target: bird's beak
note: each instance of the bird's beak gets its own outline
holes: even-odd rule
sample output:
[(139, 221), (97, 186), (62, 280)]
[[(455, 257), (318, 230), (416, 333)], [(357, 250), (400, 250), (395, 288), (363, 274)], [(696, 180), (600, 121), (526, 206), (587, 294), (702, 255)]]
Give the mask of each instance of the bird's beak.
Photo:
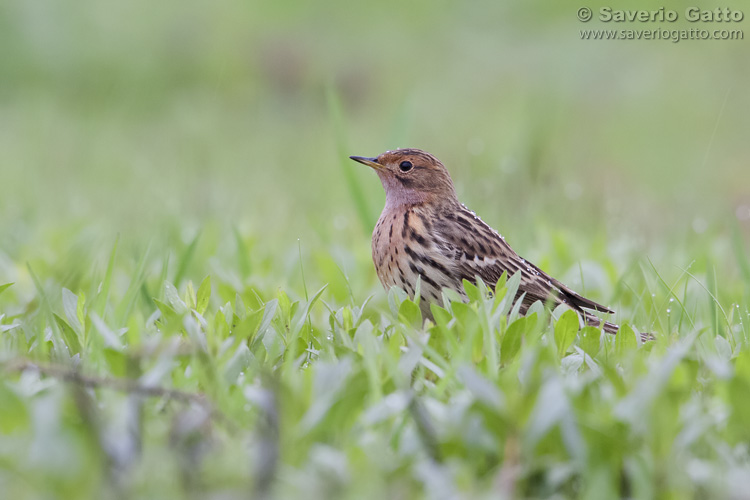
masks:
[(368, 166), (376, 170), (384, 169), (385, 167), (377, 162), (377, 158), (372, 158), (356, 156), (350, 156), (350, 160), (351, 159), (358, 162)]

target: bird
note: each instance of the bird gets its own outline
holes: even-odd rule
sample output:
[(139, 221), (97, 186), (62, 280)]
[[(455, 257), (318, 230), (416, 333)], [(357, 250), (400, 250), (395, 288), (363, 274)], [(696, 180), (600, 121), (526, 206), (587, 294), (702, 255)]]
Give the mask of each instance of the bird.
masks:
[[(385, 205), (372, 233), (372, 256), (378, 278), (386, 290), (396, 287), (403, 289), (413, 300), (417, 289), (417, 282), (421, 279), (419, 305), (423, 318), (432, 319), (430, 303), (442, 306), (443, 288), (451, 289), (467, 300), (463, 285), (463, 279), (476, 283), (480, 279), (492, 289), (505, 272), (508, 277), (520, 272), (520, 283), (515, 300), (522, 299), (520, 311), (523, 315), (536, 300), (553, 306), (564, 305), (577, 312), (583, 324), (597, 327), (610, 334), (616, 334), (620, 326), (595, 316), (594, 312), (612, 315), (614, 310), (579, 294), (515, 252), (502, 236), (459, 201), (451, 176), (443, 163), (430, 153), (412, 147), (386, 151), (376, 157), (349, 156), (351, 159), (374, 169), (381, 181), (386, 194)], [(642, 334), (642, 340), (650, 339), (652, 334)]]

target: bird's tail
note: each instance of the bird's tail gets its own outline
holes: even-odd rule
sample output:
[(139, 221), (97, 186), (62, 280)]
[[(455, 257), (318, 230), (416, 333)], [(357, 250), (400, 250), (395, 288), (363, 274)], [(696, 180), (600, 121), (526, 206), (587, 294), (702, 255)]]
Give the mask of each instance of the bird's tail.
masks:
[[(616, 335), (620, 329), (619, 325), (603, 320), (592, 314), (582, 310), (582, 316), (586, 325), (593, 326), (597, 328), (601, 328), (608, 334)], [(640, 333), (641, 341), (643, 342), (655, 340), (653, 333)]]

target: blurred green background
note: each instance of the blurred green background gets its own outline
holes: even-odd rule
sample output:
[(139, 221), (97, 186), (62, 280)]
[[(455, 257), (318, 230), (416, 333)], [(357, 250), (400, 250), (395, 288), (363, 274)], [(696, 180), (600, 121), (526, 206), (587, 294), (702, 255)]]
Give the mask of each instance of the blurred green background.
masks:
[[(750, 144), (747, 140), (750, 76), (748, 41), (581, 41), (581, 28), (695, 28), (687, 23), (624, 25), (579, 22), (574, 13), (585, 3), (511, 2), (388, 2), (368, 5), (345, 2), (138, 1), (82, 0), (70, 2), (10, 0), (0, 4), (0, 281), (30, 282), (14, 264), (31, 259), (85, 261), (107, 255), (118, 233), (125, 248), (186, 246), (201, 232), (197, 253), (207, 256), (235, 253), (235, 231), (247, 245), (252, 270), (289, 268), (268, 278), (269, 285), (283, 285), (295, 279), (298, 238), (305, 256), (320, 250), (347, 273), (359, 274), (372, 290), (378, 290), (369, 259), (369, 234), (385, 198), (375, 175), (345, 158), (348, 154), (372, 155), (397, 147), (419, 147), (434, 153), (449, 167), (462, 200), (503, 233), (522, 255), (539, 260), (550, 272), (564, 273), (586, 256), (648, 256), (671, 274), (736, 227), (747, 237), (750, 227)], [(736, 273), (727, 249), (718, 245), (716, 258)], [(186, 274), (197, 280), (211, 270), (197, 263)], [(742, 28), (746, 23), (714, 25), (707, 28)], [(659, 4), (683, 12), (680, 2)], [(655, 8), (644, 1), (627, 8)], [(554, 252), (555, 238), (567, 241)], [(586, 4), (596, 12), (602, 4)]]

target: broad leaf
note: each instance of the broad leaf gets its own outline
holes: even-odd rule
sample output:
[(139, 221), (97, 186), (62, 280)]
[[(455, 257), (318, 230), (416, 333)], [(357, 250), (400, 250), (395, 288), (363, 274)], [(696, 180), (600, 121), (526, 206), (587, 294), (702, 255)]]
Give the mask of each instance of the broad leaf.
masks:
[(211, 280), (209, 274), (202, 282), (197, 292), (196, 305), (196, 309), (202, 316), (205, 312), (209, 303), (210, 298), (211, 294)]
[(523, 317), (516, 320), (509, 325), (502, 340), (501, 347), (501, 363), (506, 364), (513, 360), (520, 350), (522, 338), (526, 330), (528, 319), (529, 318)]
[(579, 328), (579, 318), (577, 313), (570, 309), (565, 311), (555, 324), (554, 333), (554, 338), (558, 354), (562, 358), (574, 341)]

